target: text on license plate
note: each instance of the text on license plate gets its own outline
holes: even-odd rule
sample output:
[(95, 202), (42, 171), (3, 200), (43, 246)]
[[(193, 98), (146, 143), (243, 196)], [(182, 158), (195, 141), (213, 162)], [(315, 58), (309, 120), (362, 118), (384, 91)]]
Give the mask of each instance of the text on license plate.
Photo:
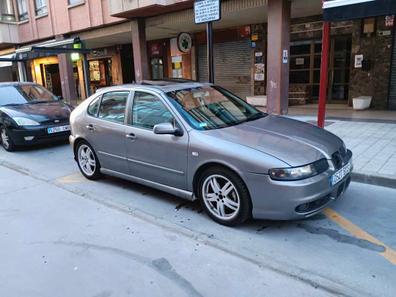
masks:
[(58, 133), (63, 132), (70, 131), (70, 125), (63, 125), (65, 126), (60, 126), (48, 128), (47, 130), (48, 134)]
[(331, 180), (331, 185), (333, 186), (337, 184), (339, 182), (347, 175), (351, 172), (351, 170), (352, 166), (350, 162), (347, 164), (342, 168), (332, 175)]

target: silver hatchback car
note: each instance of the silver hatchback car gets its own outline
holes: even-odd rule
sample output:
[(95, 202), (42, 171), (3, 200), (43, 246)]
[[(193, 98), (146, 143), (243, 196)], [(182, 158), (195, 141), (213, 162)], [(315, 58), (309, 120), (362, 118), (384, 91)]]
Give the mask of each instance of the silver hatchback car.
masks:
[(223, 88), (211, 84), (162, 82), (146, 82), (142, 84), (116, 86), (100, 90), (81, 104), (72, 112), (70, 120), (72, 133), (70, 140), (77, 163), (83, 175), (89, 179), (97, 179), (103, 174), (115, 176), (165, 191), (189, 200), (199, 199), (206, 212), (213, 220), (225, 225), (237, 225), (250, 218), (283, 220), (305, 218), (319, 212), (332, 201), (341, 196), (349, 185), (352, 168), (352, 154), (345, 146), (341, 139), (327, 131), (306, 123), (279, 116), (269, 115), (258, 110)]

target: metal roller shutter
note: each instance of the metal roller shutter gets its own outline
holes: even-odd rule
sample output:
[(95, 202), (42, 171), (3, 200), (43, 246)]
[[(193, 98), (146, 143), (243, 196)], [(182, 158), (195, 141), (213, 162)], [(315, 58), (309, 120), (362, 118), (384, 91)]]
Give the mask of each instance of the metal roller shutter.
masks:
[(393, 49), (391, 67), (390, 82), (389, 97), (389, 109), (396, 110), (396, 39), (394, 36), (393, 45)]
[[(252, 58), (250, 44), (247, 40), (221, 43), (215, 43), (214, 48), (215, 78), (215, 83), (229, 90), (244, 99), (251, 94), (251, 72)], [(198, 49), (198, 76), (200, 82), (208, 82), (207, 60), (206, 53), (206, 45), (201, 45)]]

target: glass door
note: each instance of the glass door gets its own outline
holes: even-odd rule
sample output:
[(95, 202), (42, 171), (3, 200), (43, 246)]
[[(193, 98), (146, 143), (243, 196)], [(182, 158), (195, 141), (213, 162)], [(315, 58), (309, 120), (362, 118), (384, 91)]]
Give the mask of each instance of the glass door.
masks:
[(349, 82), (351, 63), (351, 48), (352, 40), (351, 36), (337, 36), (332, 39), (331, 44), (330, 58), (329, 69), (329, 82), (328, 97), (328, 101), (334, 103), (345, 103), (348, 99), (349, 86)]

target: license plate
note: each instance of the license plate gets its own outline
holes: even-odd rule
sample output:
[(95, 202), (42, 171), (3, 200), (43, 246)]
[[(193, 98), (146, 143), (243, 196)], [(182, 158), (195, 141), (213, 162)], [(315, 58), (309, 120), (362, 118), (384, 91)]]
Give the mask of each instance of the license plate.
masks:
[(351, 172), (351, 170), (352, 166), (350, 162), (347, 164), (342, 168), (332, 175), (331, 180), (331, 185), (333, 186), (337, 184), (339, 182), (347, 175)]
[(51, 134), (63, 132), (70, 131), (70, 125), (64, 125), (66, 126), (62, 126), (52, 127), (47, 129), (48, 134)]

